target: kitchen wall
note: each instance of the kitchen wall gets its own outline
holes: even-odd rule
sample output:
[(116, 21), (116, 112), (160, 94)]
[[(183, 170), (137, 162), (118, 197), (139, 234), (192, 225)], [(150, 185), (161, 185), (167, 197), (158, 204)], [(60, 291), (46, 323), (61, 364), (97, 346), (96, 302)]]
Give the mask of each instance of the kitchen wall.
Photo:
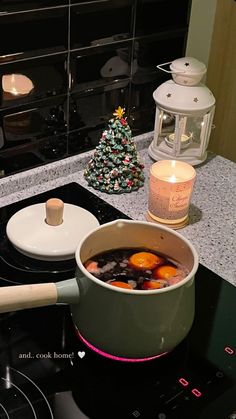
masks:
[(60, 159), (94, 148), (98, 143), (102, 130), (116, 107), (120, 105), (126, 108), (126, 113), (134, 136), (153, 130), (155, 105), (151, 94), (158, 86), (170, 76), (157, 70), (156, 65), (185, 55), (191, 0), (99, 0), (95, 1), (53, 0), (0, 0), (0, 176), (5, 176)]
[[(208, 67), (208, 63), (211, 46), (212, 36), (214, 24), (217, 0), (207, 0), (207, 8), (206, 5), (206, 0), (192, 0), (191, 12), (190, 14), (188, 35), (186, 49), (186, 55), (194, 57), (201, 61)], [(203, 81), (205, 82), (206, 77)]]

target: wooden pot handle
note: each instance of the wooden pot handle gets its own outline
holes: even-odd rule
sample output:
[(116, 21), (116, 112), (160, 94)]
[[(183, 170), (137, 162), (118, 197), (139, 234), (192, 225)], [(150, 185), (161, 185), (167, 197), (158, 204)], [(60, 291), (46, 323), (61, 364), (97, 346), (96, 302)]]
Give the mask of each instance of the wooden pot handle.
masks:
[(5, 287), (1, 287), (0, 292), (0, 313), (2, 313), (30, 308), (46, 306), (56, 304), (57, 300), (57, 289), (56, 284), (52, 283), (41, 283), (43, 284), (21, 285)]

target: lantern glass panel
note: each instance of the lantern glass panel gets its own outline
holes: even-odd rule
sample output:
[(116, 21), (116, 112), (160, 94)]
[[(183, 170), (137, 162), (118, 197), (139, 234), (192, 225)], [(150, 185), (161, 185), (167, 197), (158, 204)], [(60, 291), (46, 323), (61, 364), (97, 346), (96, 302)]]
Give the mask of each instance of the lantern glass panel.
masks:
[(165, 111), (157, 107), (155, 133), (154, 131), (155, 141), (155, 145), (159, 151), (173, 157), (179, 157), (184, 156), (188, 157), (192, 156), (194, 157), (203, 155), (208, 142), (208, 134), (210, 119), (210, 111), (204, 114), (196, 115), (182, 115)]

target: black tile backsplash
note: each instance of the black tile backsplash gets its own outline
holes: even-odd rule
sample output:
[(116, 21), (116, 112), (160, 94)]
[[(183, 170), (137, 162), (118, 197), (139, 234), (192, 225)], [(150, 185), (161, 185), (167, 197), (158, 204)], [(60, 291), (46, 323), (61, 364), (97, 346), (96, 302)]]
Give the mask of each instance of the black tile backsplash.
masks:
[(67, 102), (67, 96), (65, 95), (38, 102), (30, 106), (25, 105), (20, 107), (15, 107), (10, 110), (9, 109), (0, 111), (0, 127), (2, 135), (2, 147), (0, 151), (0, 155), (3, 150), (5, 151), (8, 149), (23, 143), (30, 142), (35, 142), (50, 135), (56, 135), (67, 132), (66, 110)]
[(113, 84), (107, 84), (106, 86), (96, 89), (91, 89), (92, 91), (81, 94), (72, 94), (71, 97), (73, 101), (73, 105), (77, 110), (77, 118), (75, 118), (75, 114), (72, 114), (72, 117), (69, 122), (70, 129), (74, 129), (76, 128), (73, 124), (73, 120), (78, 120), (80, 125), (87, 128), (94, 128), (108, 120), (119, 103), (123, 107), (128, 108), (129, 100), (130, 83), (129, 79), (125, 79)]
[(0, 176), (5, 176), (92, 149), (98, 144), (102, 131), (115, 108), (119, 106), (126, 107), (126, 114), (134, 135), (153, 130), (155, 107), (152, 95), (157, 86), (167, 79), (168, 75), (157, 70), (156, 65), (185, 55), (191, 0), (80, 0), (0, 0), (0, 36), (2, 40), (0, 44)]
[(45, 162), (38, 157), (38, 156), (31, 152), (21, 153), (16, 151), (12, 157), (10, 154), (10, 152), (8, 156), (0, 156), (0, 176), (4, 176), (19, 172), (27, 169), (30, 168), (36, 167), (43, 164)]
[(12, 59), (22, 59), (30, 57), (34, 57), (67, 50), (68, 46), (68, 8), (52, 8), (54, 9), (39, 10), (35, 11), (18, 13), (12, 14), (0, 15), (0, 38), (5, 41), (0, 43), (0, 63), (2, 61), (6, 62), (5, 55), (11, 55)]
[(101, 136), (101, 130), (104, 126), (104, 124), (102, 124), (93, 129), (86, 128), (70, 132), (68, 140), (68, 152), (70, 155), (73, 154), (81, 153), (81, 152), (93, 149), (98, 143), (99, 140)]
[(127, 39), (133, 36), (134, 21), (133, 17), (135, 0), (114, 0), (112, 1), (87, 3), (71, 6), (71, 23), (70, 30), (71, 36), (70, 45), (72, 49), (76, 49), (88, 46), (98, 46), (106, 44), (110, 44), (118, 41)]
[(32, 141), (26, 145), (20, 145), (10, 149), (3, 151), (0, 156), (0, 171), (1, 175), (7, 175), (21, 171), (29, 168), (36, 167), (43, 164), (66, 157), (67, 153), (67, 135), (60, 135), (58, 136), (54, 135), (47, 138), (37, 141), (38, 142)]
[(184, 27), (188, 24), (189, 14), (189, 0), (138, 0), (137, 12), (136, 17), (136, 25), (135, 36), (140, 36), (148, 34), (156, 33), (164, 29), (167, 29), (171, 31), (176, 28)]

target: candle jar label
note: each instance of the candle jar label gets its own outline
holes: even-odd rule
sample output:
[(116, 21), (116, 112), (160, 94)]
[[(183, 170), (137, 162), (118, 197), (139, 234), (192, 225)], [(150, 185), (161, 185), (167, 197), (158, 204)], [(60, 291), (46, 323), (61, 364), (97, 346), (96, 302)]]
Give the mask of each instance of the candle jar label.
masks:
[(188, 181), (184, 182), (170, 182), (159, 179), (151, 175), (150, 180), (149, 189), (149, 199), (148, 208), (150, 213), (156, 217), (165, 220), (177, 221), (182, 218), (187, 217), (194, 180), (192, 179)]
[(170, 190), (169, 205), (168, 211), (172, 212), (181, 211), (186, 211), (186, 209), (188, 210), (191, 194), (192, 187), (192, 183), (191, 181), (179, 184), (174, 184)]

